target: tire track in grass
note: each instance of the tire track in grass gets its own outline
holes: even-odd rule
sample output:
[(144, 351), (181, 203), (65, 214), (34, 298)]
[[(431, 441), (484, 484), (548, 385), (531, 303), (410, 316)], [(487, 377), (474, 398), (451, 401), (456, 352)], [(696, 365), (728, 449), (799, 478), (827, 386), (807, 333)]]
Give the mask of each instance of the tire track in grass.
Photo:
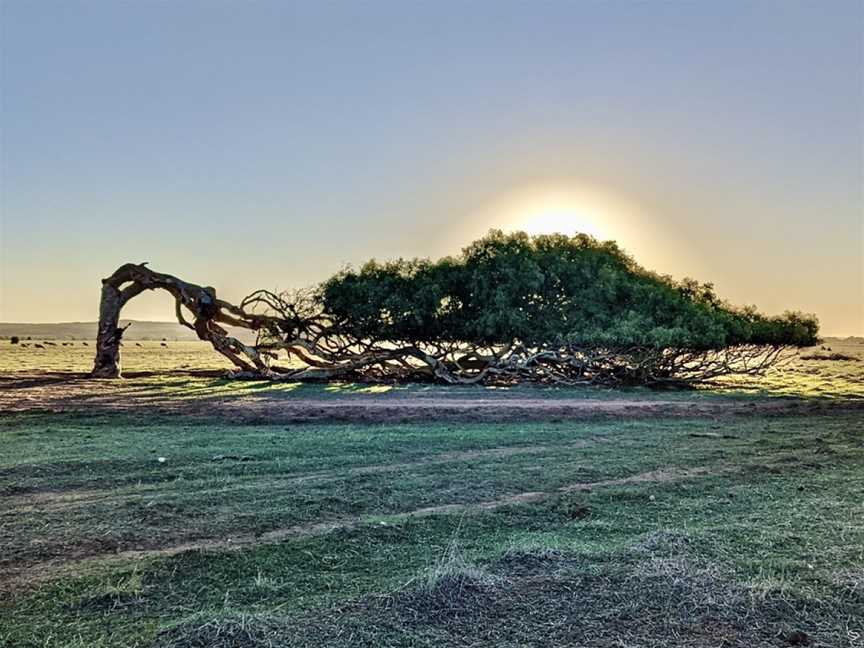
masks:
[[(613, 439), (596, 435), (590, 438), (565, 444), (517, 446), (505, 446), (474, 450), (444, 452), (414, 461), (360, 466), (312, 472), (291, 477), (269, 479), (265, 476), (251, 481), (215, 488), (195, 489), (196, 495), (217, 495), (258, 489), (264, 486), (271, 488), (312, 483), (325, 483), (342, 479), (346, 477), (374, 474), (382, 474), (475, 459), (496, 459), (522, 455), (542, 454), (549, 451), (582, 449), (600, 443), (617, 443)], [(171, 493), (165, 491), (164, 484), (157, 484), (122, 495), (115, 495), (111, 489), (90, 489), (78, 491), (45, 491), (24, 495), (15, 495), (0, 498), (7, 511), (17, 513), (62, 511), (78, 506), (85, 506), (107, 501), (121, 503), (149, 497), (157, 498)]]
[(468, 511), (489, 511), (511, 505), (538, 502), (562, 494), (573, 492), (589, 492), (597, 488), (643, 483), (665, 483), (698, 477), (740, 471), (740, 469), (726, 466), (712, 467), (700, 467), (685, 469), (663, 469), (642, 473), (628, 477), (590, 482), (583, 482), (566, 485), (552, 491), (543, 491), (525, 492), (477, 503), (436, 505), (398, 516), (412, 517), (445, 513), (458, 513)]
[[(110, 553), (98, 553), (71, 561), (51, 560), (16, 569), (9, 569), (0, 575), (0, 600), (10, 592), (56, 577), (73, 574), (92, 566), (128, 561), (172, 556), (192, 551), (232, 551), (325, 534), (337, 530), (355, 529), (369, 523), (368, 516), (353, 516), (313, 522), (276, 529), (258, 534), (240, 534), (227, 538), (208, 538), (168, 546), (129, 550)], [(523, 492), (481, 502), (444, 504), (384, 516), (394, 523), (424, 516), (454, 514), (476, 514), (495, 510), (507, 506), (534, 503), (571, 492), (589, 492), (598, 488), (644, 483), (667, 483), (713, 475), (740, 472), (746, 467), (719, 464), (682, 469), (662, 469), (645, 472), (621, 478), (568, 484), (551, 491)]]

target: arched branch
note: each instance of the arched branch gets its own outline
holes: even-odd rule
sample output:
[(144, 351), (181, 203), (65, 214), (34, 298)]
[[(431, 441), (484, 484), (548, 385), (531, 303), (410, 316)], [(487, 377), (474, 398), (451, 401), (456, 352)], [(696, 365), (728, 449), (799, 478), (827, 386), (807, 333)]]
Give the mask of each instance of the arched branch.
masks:
[[(165, 290), (175, 298), (175, 312), (180, 323), (194, 330), (200, 339), (211, 342), (215, 350), (227, 358), (241, 371), (266, 373), (267, 367), (257, 352), (231, 336), (217, 322), (228, 320), (230, 324), (256, 330), (260, 325), (260, 320), (250, 318), (225, 316), (222, 307), (225, 303), (216, 298), (215, 289), (186, 282), (171, 275), (155, 272), (142, 264), (124, 264), (102, 282), (99, 323), (97, 335), (96, 355), (91, 376), (103, 378), (115, 378), (121, 376), (120, 343), (124, 329), (119, 327), (120, 312), (129, 300), (146, 290)], [(184, 307), (194, 316), (194, 322), (188, 322), (181, 311)]]

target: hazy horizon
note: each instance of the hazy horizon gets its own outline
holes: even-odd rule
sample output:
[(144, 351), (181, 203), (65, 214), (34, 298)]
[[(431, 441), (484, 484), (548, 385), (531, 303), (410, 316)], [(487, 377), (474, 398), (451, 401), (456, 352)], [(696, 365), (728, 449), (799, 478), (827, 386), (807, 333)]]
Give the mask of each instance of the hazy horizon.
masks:
[[(864, 4), (856, 1), (691, 3), (497, 2), (452, 3), (213, 3), (190, 1), (175, 4), (90, 2), (2, 3), (2, 195), (0, 199), (0, 322), (90, 322), (97, 318), (100, 281), (122, 263), (148, 261), (153, 269), (216, 288), (221, 297), (236, 301), (256, 288), (283, 289), (314, 284), (347, 264), (403, 256), (438, 257), (454, 253), (490, 229), (586, 232), (616, 241), (643, 266), (656, 272), (714, 283), (719, 296), (736, 305), (754, 304), (769, 315), (795, 309), (817, 314), (825, 336), (864, 335)], [(159, 292), (138, 297), (123, 310), (123, 319), (172, 321), (173, 301)]]

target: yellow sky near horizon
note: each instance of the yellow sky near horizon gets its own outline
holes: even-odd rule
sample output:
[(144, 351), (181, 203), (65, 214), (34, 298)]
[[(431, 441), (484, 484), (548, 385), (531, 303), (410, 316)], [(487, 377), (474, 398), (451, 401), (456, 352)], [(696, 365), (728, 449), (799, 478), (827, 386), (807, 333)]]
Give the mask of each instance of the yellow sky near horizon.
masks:
[[(643, 266), (659, 273), (713, 283), (722, 299), (773, 314), (794, 309), (818, 315), (825, 335), (864, 335), (864, 3), (854, 0), (825, 3), (730, 0), (726, 2), (512, 2), (505, 0), (420, 3), (390, 2), (123, 3), (95, 0), (57, 3), (2, 2), (0, 26), (0, 321), (90, 321), (96, 318), (100, 281), (122, 263), (148, 261), (153, 268), (217, 288), (230, 301), (257, 289), (286, 289), (318, 283), (345, 265), (376, 259), (451, 255), (492, 228), (590, 233), (614, 240)], [(156, 294), (137, 297), (123, 316), (159, 320), (172, 319), (171, 298)]]
[[(523, 230), (532, 235), (559, 232), (569, 234), (584, 232), (602, 240), (615, 240), (644, 267), (679, 278), (686, 276), (714, 282), (721, 296), (737, 304), (754, 303), (766, 313), (778, 313), (788, 309), (819, 313), (820, 303), (796, 298), (794, 288), (782, 282), (775, 288), (776, 300), (764, 300), (766, 279), (759, 277), (735, 284), (736, 268), (716, 266), (716, 260), (700, 255), (700, 248), (689, 244), (685, 233), (666, 225), (637, 203), (607, 190), (573, 184), (548, 182), (515, 188), (466, 209), (465, 218), (437, 229), (430, 223), (412, 223), (406, 231), (391, 231), (388, 235), (405, 243), (406, 253), (401, 256), (424, 256), (433, 258), (457, 253), (463, 246), (494, 228), (509, 231)], [(362, 251), (369, 248), (369, 242), (360, 240), (356, 249), (343, 247), (341, 261), (331, 262), (329, 268), (316, 264), (304, 275), (305, 281), (279, 281), (279, 273), (270, 259), (267, 265), (274, 273), (266, 276), (260, 271), (246, 273), (246, 267), (221, 258), (211, 265), (198, 259), (188, 265), (183, 258), (170, 262), (151, 262), (151, 267), (197, 283), (215, 285), (220, 295), (235, 302), (256, 288), (285, 289), (314, 284), (349, 262), (356, 266), (372, 256), (382, 259), (400, 256), (398, 252), (362, 256)], [(54, 284), (67, 286), (68, 306), (56, 300), (44, 300), (25, 283), (11, 295), (18, 302), (13, 304), (7, 290), (0, 297), (0, 321), (54, 322), (95, 320), (98, 313), (99, 276), (91, 272), (83, 286), (84, 275), (74, 276), (74, 267), (61, 276), (53, 275), (50, 267), (30, 276), (36, 285)], [(173, 301), (166, 293), (142, 293), (123, 310), (123, 318), (157, 321), (173, 321)], [(849, 313), (849, 318), (829, 318), (827, 327), (822, 316), (823, 334), (841, 336), (864, 334), (864, 325), (855, 326), (856, 308), (860, 317), (861, 306), (852, 299), (848, 304), (836, 303), (832, 305)], [(107, 276), (120, 262), (142, 260), (129, 257), (106, 266), (101, 274)], [(314, 248), (309, 246), (304, 258), (314, 257)], [(89, 296), (80, 301), (81, 292)], [(298, 240), (297, 249), (305, 248)], [(673, 259), (667, 251), (675, 250)]]

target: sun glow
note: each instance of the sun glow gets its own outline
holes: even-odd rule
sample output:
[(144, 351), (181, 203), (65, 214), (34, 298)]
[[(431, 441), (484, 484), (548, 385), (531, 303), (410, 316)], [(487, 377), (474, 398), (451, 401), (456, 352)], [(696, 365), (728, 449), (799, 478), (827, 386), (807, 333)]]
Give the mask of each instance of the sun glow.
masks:
[[(469, 213), (462, 228), (458, 229), (458, 240), (454, 231), (453, 249), (467, 240), (474, 240), (484, 235), (492, 228), (506, 232), (523, 231), (532, 236), (557, 233), (572, 236), (581, 233), (589, 235), (601, 241), (614, 240), (630, 251), (645, 255), (646, 242), (652, 240), (653, 232), (646, 232), (643, 225), (644, 219), (638, 205), (602, 187), (593, 187), (562, 183), (534, 184), (501, 193), (482, 202)], [(634, 231), (640, 232), (638, 237), (631, 236)]]
[(571, 236), (581, 232), (600, 239), (610, 236), (604, 224), (607, 219), (606, 208), (601, 200), (596, 196), (584, 191), (555, 189), (546, 189), (526, 192), (511, 198), (506, 210), (509, 228), (523, 230), (532, 235), (559, 233)]
[(524, 218), (521, 224), (516, 227), (523, 230), (532, 235), (559, 233), (566, 234), (571, 236), (578, 233), (588, 234), (597, 238), (602, 238), (600, 228), (594, 223), (599, 219), (589, 211), (571, 208), (548, 209), (542, 208), (535, 211), (530, 211)]

